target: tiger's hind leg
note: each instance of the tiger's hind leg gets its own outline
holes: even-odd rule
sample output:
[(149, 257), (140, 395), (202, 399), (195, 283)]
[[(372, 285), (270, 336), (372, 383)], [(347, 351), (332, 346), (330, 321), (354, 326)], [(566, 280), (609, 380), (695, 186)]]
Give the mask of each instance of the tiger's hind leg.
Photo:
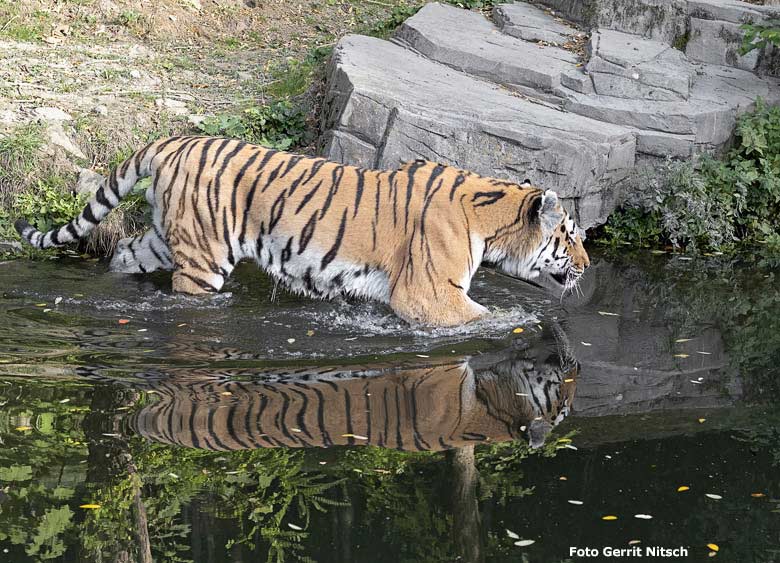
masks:
[(195, 248), (181, 244), (173, 247), (174, 271), (172, 281), (173, 292), (178, 292), (196, 295), (214, 293), (219, 292), (234, 268), (234, 264), (226, 258), (215, 257), (199, 248)]
[(157, 270), (169, 270), (173, 268), (173, 263), (167, 243), (162, 239), (157, 230), (151, 228), (142, 235), (134, 238), (127, 238), (120, 240), (113, 255), (110, 265), (110, 270), (123, 273), (145, 273)]

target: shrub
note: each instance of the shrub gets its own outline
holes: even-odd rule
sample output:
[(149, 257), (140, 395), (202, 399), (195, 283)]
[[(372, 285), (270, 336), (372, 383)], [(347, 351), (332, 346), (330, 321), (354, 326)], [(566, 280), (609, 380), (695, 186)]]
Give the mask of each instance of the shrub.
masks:
[(780, 251), (780, 223), (776, 220), (780, 213), (780, 108), (767, 106), (759, 99), (755, 111), (740, 118), (737, 125), (734, 145), (722, 161), (703, 156), (697, 170), (693, 163), (668, 161), (661, 167), (638, 174), (638, 185), (642, 188), (637, 199), (612, 215), (603, 229), (604, 239), (611, 242), (626, 242), (644, 246), (670, 244), (675, 247), (685, 247), (693, 251), (730, 249), (737, 243), (762, 243)]
[(744, 55), (756, 49), (761, 50), (769, 44), (780, 46), (780, 20), (770, 20), (763, 24), (743, 24), (740, 28), (745, 32), (739, 54)]
[(303, 141), (306, 128), (306, 116), (302, 109), (294, 105), (289, 100), (280, 100), (264, 106), (253, 106), (245, 109), (238, 115), (223, 115), (209, 118), (197, 126), (204, 134), (239, 138), (254, 143), (280, 150), (285, 150), (298, 145)]

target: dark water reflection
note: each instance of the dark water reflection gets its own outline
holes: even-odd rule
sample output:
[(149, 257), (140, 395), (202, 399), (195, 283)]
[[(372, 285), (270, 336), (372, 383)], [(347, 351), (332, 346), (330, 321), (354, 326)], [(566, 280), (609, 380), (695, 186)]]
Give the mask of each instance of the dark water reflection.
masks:
[[(780, 431), (776, 412), (780, 353), (780, 302), (773, 265), (713, 258), (696, 262), (643, 254), (623, 260), (598, 258), (579, 297), (558, 301), (540, 291), (485, 271), (475, 279), (475, 297), (496, 312), (493, 319), (462, 331), (406, 327), (380, 306), (361, 303), (315, 303), (285, 295), (270, 303), (271, 285), (250, 268), (240, 270), (225, 295), (206, 301), (171, 295), (167, 277), (123, 278), (106, 273), (101, 263), (0, 263), (0, 561), (298, 561), (569, 561), (569, 547), (639, 546), (687, 547), (689, 561), (710, 560), (708, 542), (720, 546), (716, 561), (780, 561)], [(507, 530), (536, 543), (519, 548)]]

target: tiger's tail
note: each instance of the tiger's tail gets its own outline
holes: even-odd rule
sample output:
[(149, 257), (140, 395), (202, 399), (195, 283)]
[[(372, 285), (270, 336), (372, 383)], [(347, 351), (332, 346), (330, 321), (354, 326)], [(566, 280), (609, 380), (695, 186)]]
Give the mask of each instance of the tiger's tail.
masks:
[(111, 172), (78, 216), (63, 226), (44, 232), (38, 230), (25, 219), (18, 219), (14, 225), (22, 239), (34, 247), (41, 249), (61, 246), (86, 237), (109, 214), (132, 189), (140, 178), (150, 176), (151, 160), (157, 151), (150, 150), (158, 141), (150, 144), (138, 151)]

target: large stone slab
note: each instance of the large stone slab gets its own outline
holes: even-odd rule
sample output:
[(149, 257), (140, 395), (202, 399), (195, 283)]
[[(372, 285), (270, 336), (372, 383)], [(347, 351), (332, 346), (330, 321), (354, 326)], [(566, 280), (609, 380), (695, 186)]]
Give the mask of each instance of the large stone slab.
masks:
[(669, 101), (688, 100), (695, 71), (682, 52), (675, 50), (663, 42), (643, 39), (637, 36), (611, 30), (599, 29), (592, 33), (590, 44), (591, 55), (587, 68), (597, 94), (624, 98)]
[(535, 42), (539, 41), (556, 44), (561, 44), (569, 40), (572, 35), (582, 33), (567, 22), (552, 15), (548, 12), (529, 4), (521, 3), (501, 4), (495, 6), (493, 10), (493, 20), (502, 32), (526, 41)]
[(535, 44), (500, 33), (492, 23), (481, 14), (438, 3), (430, 3), (401, 25), (394, 35), (395, 40), (433, 60), (467, 73), (525, 92), (554, 95), (560, 86), (561, 74), (573, 68), (577, 62), (576, 56), (563, 49)]
[(324, 129), (322, 152), (327, 157), (366, 167), (394, 168), (406, 160), (422, 157), (463, 167), (482, 174), (518, 181), (528, 178), (542, 186), (558, 191), (586, 228), (603, 222), (613, 207), (619, 185), (635, 164), (635, 134), (625, 127), (596, 121), (525, 99), (497, 86), (429, 60), (398, 45), (369, 37), (347, 36), (336, 47), (330, 69), (323, 121)]

